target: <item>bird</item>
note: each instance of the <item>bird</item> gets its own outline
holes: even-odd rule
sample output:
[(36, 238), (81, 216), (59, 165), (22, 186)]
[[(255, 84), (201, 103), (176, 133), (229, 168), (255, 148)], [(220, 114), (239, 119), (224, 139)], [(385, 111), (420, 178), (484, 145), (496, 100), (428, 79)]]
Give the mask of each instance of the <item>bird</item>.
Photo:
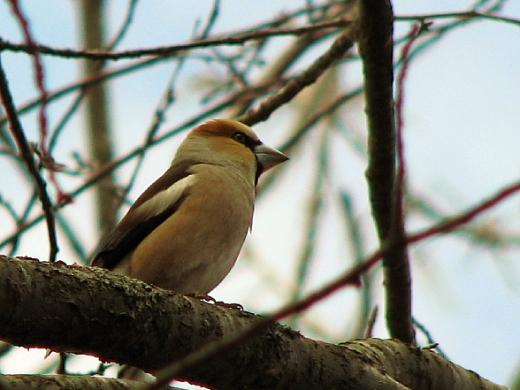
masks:
[(235, 263), (248, 232), (252, 225), (256, 187), (259, 177), (268, 170), (288, 160), (285, 154), (262, 143), (251, 127), (233, 119), (212, 119), (201, 124), (190, 131), (177, 150), (169, 168), (141, 194), (116, 226), (100, 243), (91, 264), (185, 295), (206, 296), (228, 275)]

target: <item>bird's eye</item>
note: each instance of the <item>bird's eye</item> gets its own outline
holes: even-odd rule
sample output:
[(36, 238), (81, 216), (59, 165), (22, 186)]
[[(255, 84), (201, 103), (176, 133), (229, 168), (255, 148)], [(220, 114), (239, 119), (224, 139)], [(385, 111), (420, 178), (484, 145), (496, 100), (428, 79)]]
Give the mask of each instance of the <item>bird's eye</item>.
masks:
[(232, 135), (232, 137), (233, 139), (240, 143), (245, 144), (246, 144), (247, 139), (246, 135), (241, 132), (237, 132)]

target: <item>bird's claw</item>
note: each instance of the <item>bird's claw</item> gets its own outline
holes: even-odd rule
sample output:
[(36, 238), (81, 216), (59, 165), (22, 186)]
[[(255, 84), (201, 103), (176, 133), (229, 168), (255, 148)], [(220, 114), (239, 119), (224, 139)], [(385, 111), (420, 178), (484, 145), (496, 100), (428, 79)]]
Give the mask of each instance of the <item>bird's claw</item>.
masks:
[(222, 301), (218, 301), (214, 298), (207, 294), (189, 294), (186, 296), (188, 296), (214, 304), (222, 307), (243, 311), (244, 309), (242, 305), (237, 303), (227, 303)]

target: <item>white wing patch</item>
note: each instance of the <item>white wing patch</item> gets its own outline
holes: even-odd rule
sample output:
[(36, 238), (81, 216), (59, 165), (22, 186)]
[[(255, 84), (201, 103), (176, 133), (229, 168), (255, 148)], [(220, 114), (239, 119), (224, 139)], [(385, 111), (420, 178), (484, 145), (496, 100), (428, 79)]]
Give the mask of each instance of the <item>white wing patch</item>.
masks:
[(196, 179), (194, 173), (176, 182), (166, 189), (156, 194), (141, 205), (134, 211), (138, 219), (143, 221), (160, 214), (174, 204), (182, 195), (187, 189), (195, 183)]

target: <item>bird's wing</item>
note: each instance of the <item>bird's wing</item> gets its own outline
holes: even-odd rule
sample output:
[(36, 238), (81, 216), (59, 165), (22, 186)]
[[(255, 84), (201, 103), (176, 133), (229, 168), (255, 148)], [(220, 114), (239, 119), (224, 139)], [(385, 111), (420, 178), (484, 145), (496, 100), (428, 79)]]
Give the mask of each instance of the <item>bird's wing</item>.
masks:
[(173, 214), (180, 206), (187, 196), (190, 188), (196, 179), (191, 170), (195, 164), (191, 162), (184, 162), (179, 164), (174, 164), (158, 179), (148, 187), (129, 210), (125, 216), (108, 236), (103, 239), (92, 261), (92, 265), (109, 269), (114, 269), (118, 264), (130, 252), (158, 226)]

